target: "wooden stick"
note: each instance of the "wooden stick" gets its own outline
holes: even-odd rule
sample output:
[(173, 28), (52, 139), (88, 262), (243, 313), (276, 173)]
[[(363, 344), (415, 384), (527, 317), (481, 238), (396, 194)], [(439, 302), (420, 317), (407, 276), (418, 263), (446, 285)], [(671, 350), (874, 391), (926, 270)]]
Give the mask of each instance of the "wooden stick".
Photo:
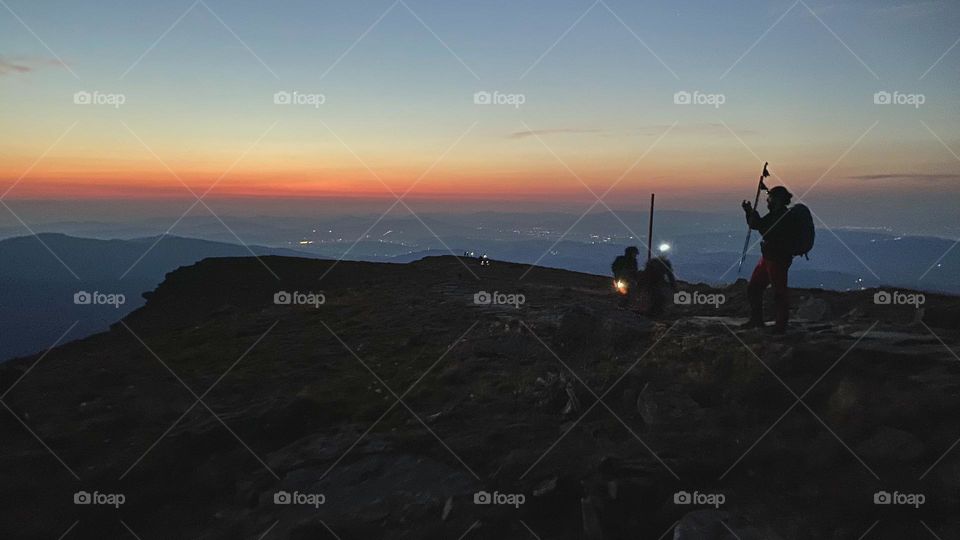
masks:
[(652, 256), (651, 252), (652, 248), (653, 216), (654, 216), (654, 206), (655, 194), (651, 193), (648, 232), (647, 255), (647, 261), (649, 262)]

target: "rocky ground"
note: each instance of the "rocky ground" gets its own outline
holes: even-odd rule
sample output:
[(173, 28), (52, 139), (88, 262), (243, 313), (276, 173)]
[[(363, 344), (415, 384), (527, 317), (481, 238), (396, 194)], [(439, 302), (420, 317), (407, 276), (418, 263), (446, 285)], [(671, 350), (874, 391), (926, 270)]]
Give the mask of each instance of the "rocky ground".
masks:
[[(620, 307), (607, 278), (513, 264), (440, 257), (399, 265), (264, 258), (277, 280), (255, 258), (209, 259), (170, 273), (146, 304), (107, 332), (1, 365), (0, 458), (0, 538), (399, 539), (640, 539), (959, 538), (960, 489), (960, 358), (960, 300), (928, 294), (922, 307), (874, 303), (875, 289), (848, 293), (793, 290), (795, 325), (786, 337), (735, 328), (746, 309), (742, 283), (723, 289), (683, 284), (694, 300), (652, 321)], [(324, 294), (323, 305), (275, 304), (273, 295), (279, 291)], [(481, 290), (518, 305), (474, 303)], [(724, 296), (720, 306), (697, 304), (711, 294)]]

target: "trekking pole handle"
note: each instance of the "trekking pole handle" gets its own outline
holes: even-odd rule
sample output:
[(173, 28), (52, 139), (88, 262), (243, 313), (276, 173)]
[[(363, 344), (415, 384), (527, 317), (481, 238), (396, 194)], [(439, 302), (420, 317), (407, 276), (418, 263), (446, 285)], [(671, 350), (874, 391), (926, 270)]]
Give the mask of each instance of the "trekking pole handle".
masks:
[[(763, 180), (766, 176), (769, 176), (767, 169), (769, 163), (765, 162), (764, 166), (759, 178), (755, 199), (750, 212), (755, 212), (759, 201), (760, 194), (764, 185)], [(742, 265), (745, 260), (746, 254), (749, 248), (749, 243), (752, 231), (748, 221), (748, 233), (746, 237), (740, 261), (738, 267), (738, 276), (741, 270)]]

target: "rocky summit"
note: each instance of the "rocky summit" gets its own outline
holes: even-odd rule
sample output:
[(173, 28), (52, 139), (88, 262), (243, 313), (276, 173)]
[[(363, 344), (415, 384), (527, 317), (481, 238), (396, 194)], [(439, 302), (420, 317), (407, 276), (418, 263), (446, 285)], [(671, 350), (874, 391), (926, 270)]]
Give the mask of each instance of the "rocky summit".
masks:
[(280, 539), (801, 539), (960, 538), (960, 357), (960, 301), (954, 297), (889, 290), (852, 291), (792, 290), (792, 329), (784, 336), (737, 328), (747, 311), (743, 281), (723, 289), (685, 283), (663, 316), (652, 320), (622, 306), (607, 277), (494, 261), (488, 263), (448, 256), (401, 264), (320, 261), (284, 257), (208, 259), (170, 273), (142, 306), (105, 332), (0, 366), (3, 501), (0, 505), (0, 538)]

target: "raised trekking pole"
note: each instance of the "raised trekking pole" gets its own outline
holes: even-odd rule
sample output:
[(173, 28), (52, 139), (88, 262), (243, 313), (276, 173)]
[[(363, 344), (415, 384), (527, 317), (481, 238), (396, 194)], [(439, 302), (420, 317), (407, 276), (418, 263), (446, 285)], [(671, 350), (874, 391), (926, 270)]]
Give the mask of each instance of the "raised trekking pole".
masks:
[[(755, 198), (752, 209), (755, 211), (758, 204), (761, 191), (764, 191), (768, 189), (764, 183), (764, 178), (768, 177), (769, 173), (767, 169), (768, 164), (766, 161), (760, 176)], [(738, 267), (738, 275), (740, 274), (749, 246), (752, 230), (748, 223), (748, 233), (747, 233), (740, 261)]]
[(653, 223), (654, 209), (654, 204), (655, 194), (651, 193), (648, 232), (647, 255), (647, 261), (649, 262), (652, 256), (651, 252), (652, 240)]

